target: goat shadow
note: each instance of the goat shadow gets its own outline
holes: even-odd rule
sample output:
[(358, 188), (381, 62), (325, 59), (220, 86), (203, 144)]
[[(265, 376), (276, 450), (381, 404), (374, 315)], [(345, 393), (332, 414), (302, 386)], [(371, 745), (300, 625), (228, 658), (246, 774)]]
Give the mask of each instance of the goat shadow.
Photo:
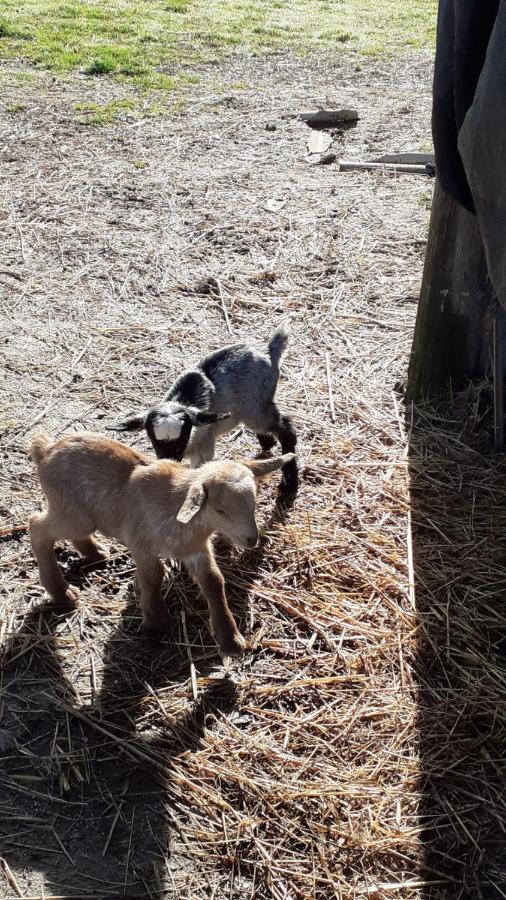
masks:
[(458, 898), (465, 900), (497, 900), (506, 896), (506, 861), (504, 831), (506, 806), (504, 797), (506, 732), (504, 712), (506, 633), (504, 614), (506, 541), (506, 461), (491, 449), (490, 398), (486, 386), (469, 386), (468, 391), (428, 404), (419, 403), (406, 409), (406, 429), (409, 436), (409, 467), (415, 597), (420, 626), (416, 666), (419, 742), (421, 775), (419, 819), (422, 829), (420, 838), (427, 882), (421, 893), (425, 900)]
[[(37, 606), (28, 613), (4, 653), (2, 690), (4, 709), (0, 733), (0, 751), (3, 755), (0, 782), (0, 854), (14, 872), (32, 873), (23, 887), (39, 895), (41, 881), (48, 893), (67, 897), (146, 896), (172, 896), (167, 883), (171, 869), (185, 864), (171, 852), (171, 768), (178, 756), (198, 748), (206, 728), (212, 727), (212, 718), (229, 711), (235, 703), (236, 687), (229, 677), (212, 677), (193, 702), (188, 679), (188, 659), (167, 643), (158, 644), (142, 633), (136, 599), (132, 590), (119, 622), (104, 647), (101, 685), (89, 706), (82, 703), (67, 658), (77, 622), (74, 614), (60, 614), (50, 605)], [(142, 721), (148, 697), (162, 686), (180, 692), (182, 712), (169, 719), (161, 712), (155, 724)], [(200, 675), (216, 670), (216, 659), (199, 664)], [(187, 634), (194, 639), (190, 621)]]
[[(129, 586), (126, 606), (103, 647), (101, 673), (95, 673), (97, 685), (87, 706), (79, 698), (81, 679), (74, 680), (71, 660), (77, 643), (87, 641), (93, 654), (93, 637), (82, 613), (60, 613), (48, 603), (30, 609), (3, 652), (3, 716), (0, 732), (3, 775), (0, 779), (0, 854), (14, 872), (27, 872), (23, 886), (38, 894), (42, 883), (47, 892), (67, 897), (152, 896), (178, 897), (170, 886), (179, 872), (192, 869), (195, 862), (173, 847), (171, 768), (181, 754), (197, 750), (207, 729), (213, 726), (213, 720), (233, 709), (237, 689), (231, 677), (216, 677), (218, 658), (214, 642), (210, 650), (202, 645), (202, 621), (207, 622), (207, 608), (188, 576), (175, 575), (169, 590), (181, 595), (168, 604), (171, 623), (168, 634), (158, 640), (143, 633), (134, 585)], [(243, 588), (234, 591), (233, 610), (242, 629), (248, 613), (248, 589), (265, 556), (268, 540), (263, 536), (255, 550), (243, 553), (240, 562)], [(183, 711), (174, 716), (146, 714), (154, 692), (167, 687), (180, 693)], [(89, 567), (66, 550), (58, 552), (61, 560), (69, 562), (68, 581), (86, 588), (87, 577), (102, 566)], [(189, 679), (189, 659), (181, 648), (188, 638), (196, 668), (205, 685), (193, 701)], [(293, 498), (279, 495), (267, 528), (283, 520), (293, 503)], [(217, 557), (230, 557), (231, 549), (220, 544)]]
[[(242, 552), (237, 560), (232, 560), (233, 548), (228, 542), (219, 538), (215, 541), (215, 552), (220, 568), (229, 568), (235, 567), (241, 574), (240, 582), (235, 582), (233, 590), (228, 590), (228, 601), (241, 633), (254, 631), (261, 627), (261, 623), (255, 618), (255, 610), (250, 601), (250, 590), (265, 559), (268, 554), (269, 540), (269, 534), (277, 525), (284, 524), (295, 504), (297, 489), (290, 492), (280, 489), (277, 494), (273, 510), (267, 517), (262, 527), (259, 540), (255, 548)], [(260, 652), (260, 648), (256, 648), (256, 653)], [(227, 587), (227, 579), (225, 574), (225, 581)]]

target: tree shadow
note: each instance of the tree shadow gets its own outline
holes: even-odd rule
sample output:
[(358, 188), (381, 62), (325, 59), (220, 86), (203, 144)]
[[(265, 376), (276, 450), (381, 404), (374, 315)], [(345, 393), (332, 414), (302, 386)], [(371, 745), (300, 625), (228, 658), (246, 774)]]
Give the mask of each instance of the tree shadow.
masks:
[(504, 898), (506, 894), (506, 803), (504, 789), (506, 782), (506, 656), (505, 600), (506, 594), (506, 459), (491, 448), (490, 389), (485, 383), (429, 405), (420, 403), (407, 408), (406, 422), (409, 435), (409, 467), (415, 595), (420, 626), (417, 658), (419, 746), (422, 776), (420, 817), (422, 846), (427, 882), (424, 898)]

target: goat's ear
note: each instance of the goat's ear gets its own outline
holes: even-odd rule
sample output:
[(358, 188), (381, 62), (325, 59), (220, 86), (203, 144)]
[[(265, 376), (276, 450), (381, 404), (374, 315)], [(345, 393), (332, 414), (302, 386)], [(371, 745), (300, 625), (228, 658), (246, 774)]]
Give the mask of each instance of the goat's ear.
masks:
[(203, 411), (193, 409), (189, 409), (188, 414), (194, 427), (205, 425), (213, 424), (219, 421), (230, 417), (230, 412), (222, 414)]
[(105, 430), (125, 432), (128, 431), (137, 431), (142, 429), (145, 425), (148, 414), (146, 411), (138, 414), (132, 415), (121, 421), (113, 425), (105, 426)]
[(282, 467), (295, 459), (295, 453), (288, 453), (281, 456), (265, 459), (246, 461), (243, 464), (248, 467), (256, 478), (261, 478)]
[(176, 516), (177, 521), (185, 524), (192, 520), (197, 513), (201, 510), (206, 500), (207, 496), (206, 490), (204, 486), (200, 484), (192, 484), (189, 489), (185, 500)]

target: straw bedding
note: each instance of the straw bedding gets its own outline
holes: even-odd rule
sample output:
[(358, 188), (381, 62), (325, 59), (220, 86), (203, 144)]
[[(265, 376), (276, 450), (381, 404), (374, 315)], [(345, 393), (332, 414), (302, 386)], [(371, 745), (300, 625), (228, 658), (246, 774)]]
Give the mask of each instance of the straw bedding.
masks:
[[(240, 58), (212, 74), (218, 84), (241, 83), (241, 90), (219, 91), (205, 78), (176, 115), (96, 129), (76, 124), (71, 103), (89, 87), (44, 83), (15, 117), (5, 112), (1, 214), (5, 236), (0, 277), (3, 305), (1, 620), (4, 661), (0, 738), (3, 761), (0, 777), (1, 883), (4, 897), (161, 896), (182, 898), (421, 898), (506, 896), (499, 843), (504, 839), (504, 680), (500, 601), (504, 588), (504, 465), (480, 442), (486, 386), (441, 409), (404, 409), (395, 385), (406, 372), (422, 263), (430, 186), (426, 180), (311, 167), (305, 159), (306, 125), (282, 115), (329, 101), (359, 107), (359, 128), (336, 137), (338, 152), (358, 158), (397, 149), (419, 149), (428, 139), (430, 60), (423, 56), (399, 63), (369, 63), (359, 75), (349, 61), (300, 61), (281, 55), (262, 60)], [(302, 487), (293, 505), (277, 503), (275, 477), (260, 489), (261, 545), (248, 553), (216, 543), (230, 601), (256, 651), (224, 669), (208, 630), (206, 610), (185, 574), (167, 565), (166, 590), (173, 626), (158, 645), (142, 634), (130, 558), (116, 545), (107, 566), (84, 567), (69, 546), (59, 551), (61, 564), (83, 593), (78, 611), (63, 617), (47, 607), (22, 525), (41, 497), (23, 448), (30, 433), (41, 427), (53, 434), (102, 426), (142, 402), (154, 401), (182, 368), (209, 350), (235, 339), (266, 340), (280, 319), (288, 319), (293, 333), (279, 388), (280, 403), (293, 415), (299, 438)], [(238, 458), (258, 452), (252, 435), (235, 434), (220, 443), (218, 453)]]

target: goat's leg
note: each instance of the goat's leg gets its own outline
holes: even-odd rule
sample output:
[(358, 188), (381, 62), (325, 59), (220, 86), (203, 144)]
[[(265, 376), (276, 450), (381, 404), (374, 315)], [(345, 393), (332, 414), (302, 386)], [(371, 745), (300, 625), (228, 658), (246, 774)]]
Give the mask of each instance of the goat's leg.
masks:
[(162, 564), (156, 556), (149, 559), (136, 557), (135, 561), (137, 568), (137, 579), (140, 595), (140, 603), (143, 616), (143, 624), (145, 628), (155, 630), (163, 630), (168, 627), (169, 619), (167, 608), (161, 596), (161, 587), (164, 573)]
[(191, 468), (196, 468), (214, 459), (215, 451), (215, 438), (212, 431), (205, 435), (199, 435), (193, 444), (190, 444), (189, 450), (190, 464)]
[(260, 445), (261, 449), (263, 453), (267, 453), (275, 446), (276, 440), (274, 436), (270, 434), (262, 433), (257, 433), (256, 437)]
[(76, 538), (72, 539), (72, 543), (81, 555), (91, 562), (100, 562), (106, 559), (108, 555), (106, 550), (98, 543), (92, 535), (90, 535), (84, 538)]
[(54, 543), (58, 536), (52, 527), (50, 512), (34, 514), (29, 518), (29, 532), (33, 553), (38, 562), (40, 582), (52, 599), (54, 603), (65, 608), (74, 608), (79, 597), (79, 592), (77, 588), (69, 586), (59, 569), (54, 551)]
[(247, 646), (246, 642), (240, 633), (226, 599), (223, 576), (218, 567), (211, 549), (207, 547), (207, 551), (193, 555), (183, 560), (186, 567), (200, 588), (208, 604), (212, 629), (222, 655), (237, 657), (243, 653)]
[[(273, 402), (272, 407), (272, 421), (268, 429), (268, 432), (276, 435), (281, 445), (282, 454), (295, 452), (297, 441), (297, 436), (290, 418), (280, 414), (277, 407)], [(282, 469), (282, 476), (281, 489), (287, 493), (293, 493), (297, 490), (298, 484), (298, 472), (296, 460), (292, 460), (284, 465)]]

